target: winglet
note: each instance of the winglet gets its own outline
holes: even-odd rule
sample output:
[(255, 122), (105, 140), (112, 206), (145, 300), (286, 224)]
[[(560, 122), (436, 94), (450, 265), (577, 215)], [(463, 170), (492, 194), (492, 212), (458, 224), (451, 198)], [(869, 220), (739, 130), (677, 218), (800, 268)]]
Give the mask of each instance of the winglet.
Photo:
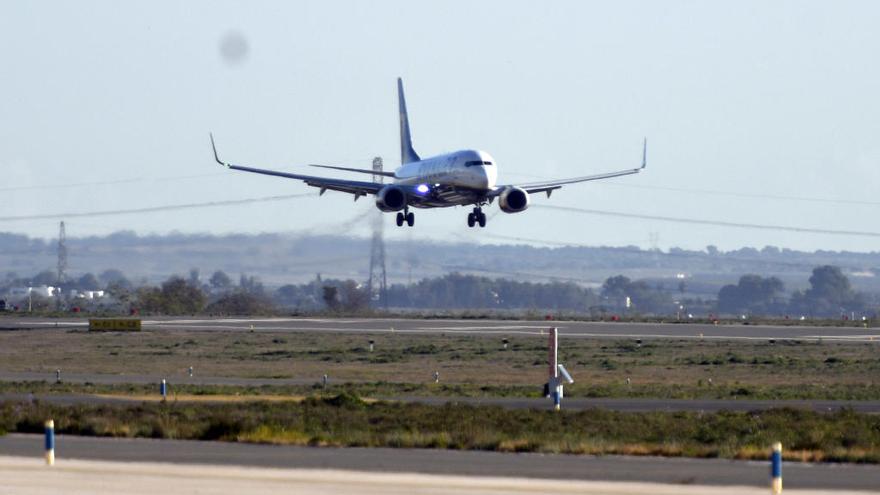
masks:
[(401, 164), (420, 161), (420, 157), (414, 150), (412, 145), (410, 129), (408, 118), (408, 113), (405, 100), (402, 80), (399, 76), (397, 80), (399, 110), (400, 132), (401, 158)]
[(212, 133), (209, 133), (214, 155), (217, 162), (218, 163), (228, 168), (229, 166), (228, 164), (220, 160), (216, 147)]
[(641, 167), (641, 169), (645, 169), (647, 161), (646, 162), (647, 148), (647, 139), (645, 136), (643, 144), (643, 157)]

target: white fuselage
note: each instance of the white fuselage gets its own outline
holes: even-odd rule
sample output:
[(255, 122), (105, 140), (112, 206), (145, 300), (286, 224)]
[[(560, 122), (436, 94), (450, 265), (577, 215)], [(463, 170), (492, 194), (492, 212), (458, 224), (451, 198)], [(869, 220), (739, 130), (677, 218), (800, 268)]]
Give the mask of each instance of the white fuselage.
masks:
[(404, 164), (395, 171), (395, 183), (405, 185), (416, 185), (425, 184), (431, 187), (438, 186), (470, 189), (476, 191), (490, 191), (495, 188), (497, 177), (497, 165), (492, 157), (484, 151), (472, 150), (463, 150)]

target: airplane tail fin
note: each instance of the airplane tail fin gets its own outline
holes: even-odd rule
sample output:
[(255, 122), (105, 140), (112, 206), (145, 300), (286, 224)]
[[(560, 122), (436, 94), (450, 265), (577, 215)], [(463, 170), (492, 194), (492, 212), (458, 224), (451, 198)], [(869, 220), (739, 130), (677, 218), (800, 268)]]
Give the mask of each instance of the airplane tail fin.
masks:
[(421, 159), (414, 150), (412, 146), (410, 130), (406, 105), (404, 94), (402, 79), (398, 77), (398, 90), (399, 108), (400, 130), (401, 160), (401, 164), (418, 161)]

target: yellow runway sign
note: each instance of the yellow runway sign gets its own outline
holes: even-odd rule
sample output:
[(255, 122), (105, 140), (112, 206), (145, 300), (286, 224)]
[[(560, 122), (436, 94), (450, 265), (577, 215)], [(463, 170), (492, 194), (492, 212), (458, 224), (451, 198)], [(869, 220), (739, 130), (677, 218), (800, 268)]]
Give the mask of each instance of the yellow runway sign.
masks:
[(89, 319), (89, 331), (141, 331), (141, 319), (102, 318), (104, 319)]

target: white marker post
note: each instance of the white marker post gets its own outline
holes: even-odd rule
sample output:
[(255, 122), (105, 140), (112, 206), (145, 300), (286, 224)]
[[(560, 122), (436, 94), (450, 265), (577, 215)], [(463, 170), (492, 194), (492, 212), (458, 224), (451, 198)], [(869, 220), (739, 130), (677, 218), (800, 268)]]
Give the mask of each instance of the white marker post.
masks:
[(162, 397), (162, 402), (165, 402), (167, 398), (167, 387), (166, 380), (162, 379), (160, 386), (160, 393)]
[(558, 329), (554, 327), (549, 330), (549, 344), (548, 348), (549, 352), (548, 360), (549, 364), (549, 379), (545, 389), (547, 397), (552, 396), (555, 410), (560, 410), (561, 406), (561, 400), (563, 396), (563, 379), (573, 384), (573, 379), (562, 364), (558, 364)]
[(548, 347), (549, 354), (548, 358), (549, 366), (549, 370), (548, 391), (553, 398), (555, 410), (559, 410), (561, 406), (561, 388), (558, 383), (558, 329), (554, 327), (550, 329)]

